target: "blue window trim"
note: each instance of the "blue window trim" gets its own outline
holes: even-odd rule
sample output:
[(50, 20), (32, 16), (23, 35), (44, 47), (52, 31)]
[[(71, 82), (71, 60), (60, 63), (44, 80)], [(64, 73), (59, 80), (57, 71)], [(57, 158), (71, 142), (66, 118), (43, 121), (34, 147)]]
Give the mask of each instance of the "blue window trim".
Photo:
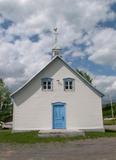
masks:
[(66, 105), (66, 103), (62, 102), (56, 102), (52, 103), (52, 105)]
[(46, 78), (42, 78), (42, 81), (52, 81), (53, 79), (54, 78), (44, 77)]
[(64, 102), (55, 102), (53, 103), (52, 104), (52, 129), (54, 129), (54, 115), (53, 114), (54, 106), (59, 105), (63, 105), (65, 110), (65, 121), (64, 119), (65, 128), (64, 129), (68, 128), (66, 126), (66, 103)]
[(69, 78), (65, 78), (62, 80), (67, 81), (74, 81), (74, 78), (67, 77)]

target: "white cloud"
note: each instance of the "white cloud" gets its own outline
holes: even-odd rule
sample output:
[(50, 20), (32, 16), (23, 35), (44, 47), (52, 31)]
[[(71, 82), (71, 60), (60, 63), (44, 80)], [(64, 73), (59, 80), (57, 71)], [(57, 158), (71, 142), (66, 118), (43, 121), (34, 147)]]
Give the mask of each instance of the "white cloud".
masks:
[(104, 29), (100, 29), (96, 30), (93, 34), (92, 32), (91, 38), (92, 46), (91, 44), (89, 48), (87, 48), (87, 51), (89, 55), (89, 60), (94, 61), (92, 62), (104, 65), (109, 65), (113, 67), (114, 68), (116, 68), (116, 30), (115, 30), (112, 28), (106, 28)]
[(14, 78), (5, 78), (4, 80), (7, 85), (10, 86), (15, 84), (16, 83), (16, 79)]
[[(22, 41), (18, 41), (14, 44), (9, 43), (1, 41), (0, 44), (0, 76), (4, 78), (11, 89), (11, 87), (10, 85), (12, 84), (12, 87), (17, 85), (18, 86), (19, 86), (18, 83), (20, 84), (26, 80), (31, 76), (37, 72), (49, 61), (49, 56), (45, 53), (47, 52), (47, 48), (44, 47), (43, 49), (41, 46), (43, 44), (39, 43), (30, 43), (32, 42), (28, 40), (24, 40)], [(47, 44), (48, 44), (47, 39), (43, 42)], [(12, 83), (10, 82), (14, 82), (14, 78), (16, 82), (17, 83)], [(12, 79), (13, 81), (11, 81)]]
[[(56, 25), (60, 28), (63, 28), (66, 34), (70, 31), (71, 33), (71, 30), (67, 30), (68, 27), (73, 28), (75, 34), (81, 30), (83, 30), (87, 31), (92, 29), (96, 26), (97, 22), (105, 20), (110, 18), (114, 18), (113, 14), (112, 12), (108, 12), (109, 10), (109, 5), (113, 1), (109, 0), (101, 0), (103, 1), (95, 0), (84, 0), (82, 1), (78, 0), (62, 1), (62, 3), (58, 0), (46, 0), (46, 2), (45, 2), (41, 0), (29, 0), (25, 1), (19, 0), (21, 1), (13, 0), (14, 1), (7, 0), (3, 1), (1, 0), (0, 3), (0, 10), (2, 14), (15, 22), (15, 25), (9, 29), (9, 33), (13, 33), (25, 35), (30, 34), (37, 32), (39, 33), (43, 30), (47, 28), (48, 29), (49, 28), (50, 29)], [(64, 31), (63, 34), (64, 36)]]
[(100, 89), (105, 95), (107, 99), (108, 97), (108, 95), (111, 94), (113, 99), (116, 99), (116, 76), (109, 76), (103, 75), (99, 75), (98, 77), (97, 75), (93, 82), (94, 86), (96, 86), (96, 88)]
[[(82, 53), (79, 47), (74, 46), (74, 44), (86, 43), (89, 48), (87, 47), (86, 51), (88, 55), (89, 59), (95, 63), (108, 65), (112, 60), (112, 64), (109, 64), (113, 67), (116, 68), (116, 58), (115, 53), (116, 49), (115, 45), (116, 39), (116, 31), (112, 29), (96, 29), (97, 23), (101, 21), (105, 21), (109, 19), (114, 20), (116, 16), (115, 13), (110, 10), (110, 4), (116, 1), (116, 0), (82, 0), (84, 1), (76, 0), (72, 0), (68, 1), (66, 0), (62, 0), (62, 2), (58, 0), (45, 0), (47, 1), (39, 0), (0, 0), (0, 13), (4, 16), (2, 17), (8, 18), (15, 23), (6, 30), (0, 27), (0, 76), (2, 76), (10, 87), (15, 85), (18, 86), (31, 76), (36, 72), (40, 70), (50, 59), (48, 52), (50, 52), (52, 48), (53, 37), (49, 34), (45, 34), (46, 31), (51, 31), (56, 25), (59, 29), (59, 41), (61, 47), (67, 47), (68, 51), (64, 53), (64, 56), (68, 55), (72, 57), (84, 57), (86, 53)], [(35, 34), (39, 34), (39, 41), (35, 43), (31, 42), (28, 37)], [(14, 40), (14, 35), (18, 35), (20, 38), (13, 43), (9, 43)], [(0, 24), (3, 20), (3, 18), (0, 18)], [(88, 35), (82, 35), (85, 31)], [(111, 87), (115, 88), (115, 84)]]

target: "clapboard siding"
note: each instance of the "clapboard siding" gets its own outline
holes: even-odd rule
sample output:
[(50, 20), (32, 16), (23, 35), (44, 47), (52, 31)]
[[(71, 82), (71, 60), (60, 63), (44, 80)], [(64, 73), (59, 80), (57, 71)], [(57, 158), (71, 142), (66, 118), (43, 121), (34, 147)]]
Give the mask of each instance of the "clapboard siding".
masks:
[[(52, 103), (59, 102), (67, 103), (66, 104), (66, 129), (103, 129), (103, 127), (101, 97), (96, 94), (86, 85), (72, 72), (66, 67), (60, 59), (56, 59), (53, 63), (49, 65), (49, 67), (44, 70), (39, 74), (33, 80), (14, 96), (14, 103), (13, 124), (13, 130), (45, 130), (52, 129)], [(53, 91), (42, 91), (41, 84), (41, 79), (45, 77), (48, 77), (53, 78)], [(63, 79), (68, 77), (73, 78), (75, 81), (75, 87), (74, 91), (64, 91), (63, 83)]]

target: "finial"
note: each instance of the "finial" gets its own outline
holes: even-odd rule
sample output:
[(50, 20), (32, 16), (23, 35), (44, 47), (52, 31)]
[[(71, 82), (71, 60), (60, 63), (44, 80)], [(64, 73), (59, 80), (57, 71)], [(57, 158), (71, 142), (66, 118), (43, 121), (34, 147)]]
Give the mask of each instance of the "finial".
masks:
[(58, 45), (58, 30), (56, 26), (53, 30), (54, 32), (54, 43), (52, 51), (52, 58), (56, 56), (60, 56), (60, 50), (61, 50)]

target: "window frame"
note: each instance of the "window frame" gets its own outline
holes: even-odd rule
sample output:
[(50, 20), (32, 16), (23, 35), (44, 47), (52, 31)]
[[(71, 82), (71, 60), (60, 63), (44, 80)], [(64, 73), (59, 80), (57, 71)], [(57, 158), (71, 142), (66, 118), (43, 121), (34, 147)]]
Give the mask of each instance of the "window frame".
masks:
[[(74, 91), (75, 89), (75, 85), (74, 80), (75, 82), (74, 78), (68, 78), (70, 77), (66, 78), (63, 79), (64, 83), (64, 91)], [(70, 82), (72, 82), (71, 86), (70, 83)], [(65, 87), (67, 86), (67, 88)], [(66, 84), (67, 82), (67, 85)]]
[[(41, 81), (42, 90), (45, 91), (53, 91), (53, 79), (52, 78), (44, 77), (46, 78), (42, 78)], [(46, 86), (44, 89), (44, 85)], [(50, 83), (50, 84), (47, 83), (51, 82)], [(45, 82), (47, 84), (44, 84)], [(50, 85), (50, 90), (49, 88)]]

